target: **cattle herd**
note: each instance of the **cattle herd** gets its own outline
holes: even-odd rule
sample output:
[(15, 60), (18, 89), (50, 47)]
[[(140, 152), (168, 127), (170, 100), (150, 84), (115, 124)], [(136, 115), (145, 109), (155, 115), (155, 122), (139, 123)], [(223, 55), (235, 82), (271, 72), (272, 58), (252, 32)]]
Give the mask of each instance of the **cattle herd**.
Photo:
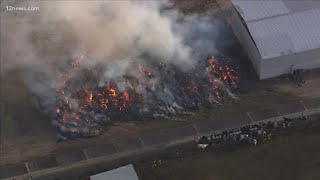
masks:
[[(320, 125), (320, 120), (319, 116), (312, 116), (310, 117), (302, 115), (297, 118), (293, 118), (283, 117), (280, 121), (276, 121), (262, 122), (237, 128), (226, 130), (197, 138), (195, 141), (196, 148), (192, 142), (190, 146), (186, 145), (178, 146), (175, 152), (175, 157), (183, 159), (185, 152), (192, 152), (196, 149), (202, 150), (209, 149), (218, 149), (223, 150), (229, 147), (239, 147), (248, 145), (255, 146), (262, 143), (270, 141), (274, 135), (278, 133), (296, 129), (303, 129)], [(162, 160), (157, 159), (152, 162), (152, 168), (158, 167), (163, 164)]]
[(301, 116), (301, 117), (294, 119), (284, 117), (281, 121), (266, 122), (262, 122), (257, 124), (244, 126), (242, 127), (229, 130), (225, 130), (219, 133), (214, 133), (208, 136), (203, 136), (197, 139), (196, 140), (198, 148), (203, 150), (207, 148), (219, 148), (228, 146), (233, 145), (251, 145), (255, 146), (259, 143), (264, 143), (262, 142), (270, 141), (273, 135), (278, 132), (291, 128), (295, 128), (304, 127), (308, 124), (308, 116)]
[(293, 70), (291, 74), (291, 76), (293, 83), (294, 83), (299, 87), (300, 87), (306, 83), (306, 81), (304, 79), (304, 75), (305, 71), (301, 69), (296, 69), (298, 70)]

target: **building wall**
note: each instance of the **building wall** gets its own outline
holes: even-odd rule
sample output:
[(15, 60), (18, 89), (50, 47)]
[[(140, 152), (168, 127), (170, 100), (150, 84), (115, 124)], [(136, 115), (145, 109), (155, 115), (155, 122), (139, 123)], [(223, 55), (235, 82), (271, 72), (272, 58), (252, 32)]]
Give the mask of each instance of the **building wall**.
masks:
[(251, 36), (234, 6), (232, 9), (232, 28), (235, 34), (252, 63), (260, 79), (265, 79), (274, 77), (290, 73), (291, 69), (311, 69), (320, 68), (320, 49), (306, 51), (301, 53), (291, 54), (273, 58), (267, 59), (262, 59), (260, 54)]
[(259, 52), (251, 36), (247, 30), (245, 25), (243, 24), (242, 20), (237, 11), (235, 7), (233, 7), (232, 10), (232, 21), (231, 25), (234, 33), (238, 39), (243, 48), (245, 52), (248, 56), (252, 63), (258, 76), (260, 76), (261, 66), (261, 57)]
[(263, 59), (261, 63), (260, 79), (265, 79), (275, 77), (283, 74), (287, 74), (290, 73), (292, 67), (295, 69), (311, 69), (320, 68), (320, 49), (315, 49), (317, 50), (311, 50), (300, 53), (295, 54), (291, 54), (278, 57), (269, 59)]

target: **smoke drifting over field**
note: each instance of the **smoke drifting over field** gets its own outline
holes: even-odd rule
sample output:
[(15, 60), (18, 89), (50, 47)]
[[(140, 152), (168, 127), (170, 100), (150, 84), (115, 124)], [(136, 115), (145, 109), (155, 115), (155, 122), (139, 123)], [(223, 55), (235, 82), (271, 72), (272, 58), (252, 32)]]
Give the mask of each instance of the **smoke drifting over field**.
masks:
[[(177, 80), (177, 74), (193, 72), (197, 78), (193, 77), (195, 83), (204, 82), (200, 85), (209, 85), (204, 79), (209, 73), (196, 67), (200, 60), (206, 59), (210, 54), (219, 54), (215, 49), (215, 43), (226, 43), (219, 40), (223, 27), (219, 22), (211, 18), (197, 15), (187, 16), (175, 11), (162, 11), (160, 1), (127, 1), (49, 1), (38, 4), (40, 11), (36, 13), (30, 21), (2, 21), (1, 42), (4, 46), (2, 50), (4, 71), (16, 68), (24, 70), (24, 79), (27, 85), (37, 98), (39, 107), (49, 114), (53, 114), (55, 121), (60, 118), (64, 121), (67, 117), (77, 119), (78, 115), (73, 114), (75, 110), (81, 113), (81, 117), (88, 117), (89, 109), (91, 113), (102, 114), (94, 111), (98, 107), (106, 107), (108, 103), (113, 102), (115, 109), (128, 105), (130, 100), (135, 97), (142, 105), (137, 111), (151, 111), (162, 107), (177, 109), (181, 109), (187, 104), (200, 101), (198, 95), (195, 101), (190, 97), (184, 98), (189, 94), (180, 94), (185, 91), (174, 90), (185, 83)], [(75, 98), (82, 97), (80, 90), (83, 94), (83, 101), (96, 102), (96, 106), (89, 106)], [(221, 68), (218, 74), (224, 75), (230, 68), (221, 64), (225, 71)], [(218, 85), (221, 90), (230, 94), (226, 87)], [(199, 91), (202, 95), (205, 102), (208, 93)], [(72, 109), (65, 110), (62, 118), (62, 105)], [(105, 95), (101, 95), (100, 89), (107, 88)], [(185, 76), (179, 78), (188, 80), (193, 78)], [(214, 70), (215, 66), (210, 60), (210, 64)], [(168, 68), (160, 70), (159, 66)], [(58, 101), (59, 107), (55, 109)], [(102, 98), (97, 102), (98, 97)], [(115, 98), (116, 93), (119, 97)], [(213, 97), (212, 101), (216, 101)]]
[[(39, 12), (34, 13), (36, 18), (31, 21), (23, 22), (11, 22), (8, 28), (4, 27), (6, 33), (3, 38), (8, 39), (6, 46), (10, 51), (5, 53), (11, 58), (3, 65), (14, 67), (19, 66), (40, 65), (49, 65), (64, 64), (65, 58), (64, 53), (76, 54), (81, 52), (89, 55), (92, 57), (87, 59), (85, 65), (91, 66), (101, 62), (111, 61), (124, 62), (141, 59), (142, 54), (150, 56), (149, 60), (169, 61), (182, 67), (186, 68), (193, 64), (195, 60), (201, 58), (197, 55), (211, 54), (214, 50), (214, 44), (216, 39), (219, 35), (219, 22), (207, 17), (191, 16), (184, 16), (176, 12), (160, 13), (161, 3), (154, 1), (85, 1), (56, 1), (54, 2), (45, 2), (41, 3)], [(63, 58), (50, 58), (51, 55), (55, 57), (59, 55)], [(40, 55), (44, 55), (49, 59), (44, 59)]]

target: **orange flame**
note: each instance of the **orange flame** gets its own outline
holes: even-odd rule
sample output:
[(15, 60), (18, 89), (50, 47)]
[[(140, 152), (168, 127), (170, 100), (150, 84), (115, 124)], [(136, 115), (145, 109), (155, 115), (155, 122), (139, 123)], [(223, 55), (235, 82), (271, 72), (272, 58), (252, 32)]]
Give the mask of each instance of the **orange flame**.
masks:
[(90, 92), (87, 98), (87, 99), (90, 104), (93, 100), (93, 94), (91, 93)]
[(111, 88), (110, 87), (108, 94), (109, 92), (109, 96), (114, 97), (116, 97), (117, 96), (116, 91), (115, 89)]
[(123, 95), (123, 98), (126, 100), (124, 101), (129, 101), (129, 94), (126, 90)]

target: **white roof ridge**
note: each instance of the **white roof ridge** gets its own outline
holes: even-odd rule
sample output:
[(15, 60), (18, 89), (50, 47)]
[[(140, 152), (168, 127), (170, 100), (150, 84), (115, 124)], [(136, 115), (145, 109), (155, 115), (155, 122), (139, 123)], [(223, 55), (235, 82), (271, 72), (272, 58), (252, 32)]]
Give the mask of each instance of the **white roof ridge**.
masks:
[(316, 10), (320, 10), (319, 8), (312, 8), (308, 9), (305, 9), (297, 11), (290, 12), (281, 14), (278, 14), (271, 16), (260, 18), (259, 19), (247, 20), (246, 23), (247, 23), (263, 20), (270, 19), (278, 17), (291, 15), (296, 14), (298, 14), (304, 12)]
[[(320, 30), (320, 0), (315, 5), (313, 0), (313, 2), (305, 7), (301, 7), (299, 3), (290, 4), (281, 0), (275, 1), (260, 1), (268, 3), (260, 3), (256, 1), (240, 0), (232, 0), (236, 9), (247, 25), (248, 29), (248, 33), (250, 33), (255, 44), (263, 60), (295, 53), (299, 53), (320, 48)], [(239, 8), (243, 13), (243, 14), (239, 12)]]

